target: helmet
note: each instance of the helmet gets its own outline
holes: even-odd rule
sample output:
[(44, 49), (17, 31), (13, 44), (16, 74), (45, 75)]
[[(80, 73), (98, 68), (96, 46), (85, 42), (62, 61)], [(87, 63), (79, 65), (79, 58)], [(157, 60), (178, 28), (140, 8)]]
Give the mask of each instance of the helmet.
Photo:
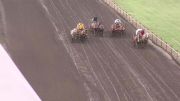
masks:
[(121, 23), (121, 20), (120, 19), (116, 19), (115, 22), (116, 23)]
[(82, 23), (78, 23), (77, 25), (77, 29), (82, 30), (84, 29), (84, 24)]
[(97, 21), (98, 19), (98, 17), (94, 17), (93, 20), (93, 21)]

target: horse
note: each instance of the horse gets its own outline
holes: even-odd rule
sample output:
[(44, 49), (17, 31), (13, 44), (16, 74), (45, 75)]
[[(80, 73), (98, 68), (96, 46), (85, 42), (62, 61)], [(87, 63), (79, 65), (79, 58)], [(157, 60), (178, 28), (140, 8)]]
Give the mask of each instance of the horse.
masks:
[(111, 29), (112, 35), (115, 34), (120, 34), (121, 35), (125, 33), (125, 26), (121, 23), (114, 23), (113, 25), (112, 23)]
[(143, 35), (134, 35), (133, 38), (133, 45), (136, 47), (145, 47), (143, 46), (147, 45), (149, 36), (148, 35), (147, 33)]
[(104, 30), (104, 25), (102, 23), (98, 22), (94, 22), (90, 24), (90, 28), (89, 28), (91, 32), (95, 35), (98, 35), (103, 36)]
[(71, 30), (70, 35), (71, 33), (71, 41), (73, 42), (74, 40), (78, 40), (85, 41), (83, 40), (87, 39), (87, 30), (86, 29), (80, 30), (77, 29), (77, 28), (73, 28), (75, 29)]

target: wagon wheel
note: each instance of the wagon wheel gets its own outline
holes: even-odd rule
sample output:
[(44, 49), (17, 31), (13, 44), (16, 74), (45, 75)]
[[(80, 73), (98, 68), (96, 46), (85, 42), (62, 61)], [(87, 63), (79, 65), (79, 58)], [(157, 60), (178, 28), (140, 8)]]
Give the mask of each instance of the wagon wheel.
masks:
[(138, 44), (137, 39), (135, 39), (135, 35), (133, 35), (132, 40), (133, 46), (137, 48)]
[(126, 28), (126, 25), (124, 26), (123, 35), (126, 35), (126, 30), (125, 32)]
[(102, 38), (104, 34), (104, 30), (102, 30), (100, 34), (101, 36)]
[(112, 29), (111, 32), (111, 37), (113, 37), (115, 35), (116, 31)]
[(93, 31), (94, 35), (95, 37), (97, 35), (97, 31), (95, 27)]
[(139, 47), (139, 44), (136, 40), (134, 43), (134, 47), (137, 48)]
[(146, 45), (148, 43), (148, 39), (146, 39), (145, 42)]
[(75, 42), (74, 41), (74, 38), (72, 36), (71, 38), (71, 43)]
[(114, 35), (114, 31), (112, 29), (111, 33), (111, 37), (115, 36)]
[(84, 31), (86, 32), (84, 32), (79, 36), (80, 40), (80, 41), (84, 42), (87, 38), (87, 30)]

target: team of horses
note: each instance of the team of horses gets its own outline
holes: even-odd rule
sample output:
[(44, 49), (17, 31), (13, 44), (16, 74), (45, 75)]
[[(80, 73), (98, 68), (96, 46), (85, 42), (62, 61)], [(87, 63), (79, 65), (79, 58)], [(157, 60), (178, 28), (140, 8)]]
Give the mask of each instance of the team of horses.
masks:
[[(72, 30), (71, 31), (71, 41), (74, 42), (75, 40), (79, 40), (83, 42), (84, 41), (87, 39), (89, 34), (91, 34), (95, 36), (99, 36), (103, 37), (104, 31), (104, 26), (101, 22), (97, 21), (94, 21), (90, 23), (88, 28), (86, 28), (78, 29), (77, 27)], [(143, 35), (139, 35), (137, 32), (133, 34), (132, 40), (133, 44), (135, 47), (144, 46), (148, 43), (148, 35), (146, 33)], [(113, 23), (111, 26), (111, 27), (110, 31), (112, 36), (117, 35), (124, 35), (127, 29), (126, 30), (126, 26), (125, 23), (121, 22), (119, 23)]]

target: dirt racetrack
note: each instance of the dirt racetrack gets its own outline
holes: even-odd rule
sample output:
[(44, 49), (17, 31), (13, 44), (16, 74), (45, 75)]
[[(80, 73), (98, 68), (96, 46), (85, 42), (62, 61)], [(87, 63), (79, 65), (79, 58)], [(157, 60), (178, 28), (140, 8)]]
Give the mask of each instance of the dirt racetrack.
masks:
[[(125, 21), (127, 26), (126, 35), (119, 37), (110, 37), (109, 29), (115, 18), (123, 18), (101, 0), (1, 0), (4, 7), (6, 20), (7, 33), (6, 34), (6, 43), (8, 51), (18, 67), (43, 101), (180, 101), (180, 67), (170, 58), (161, 52), (150, 44), (144, 48), (137, 49), (133, 47), (131, 41), (132, 35), (135, 31), (135, 28)], [(71, 43), (70, 38), (70, 31), (78, 22), (82, 22), (88, 25), (93, 16), (98, 16), (105, 26), (106, 29), (104, 37), (95, 37), (90, 35), (87, 41), (83, 43), (78, 42), (74, 43)]]

